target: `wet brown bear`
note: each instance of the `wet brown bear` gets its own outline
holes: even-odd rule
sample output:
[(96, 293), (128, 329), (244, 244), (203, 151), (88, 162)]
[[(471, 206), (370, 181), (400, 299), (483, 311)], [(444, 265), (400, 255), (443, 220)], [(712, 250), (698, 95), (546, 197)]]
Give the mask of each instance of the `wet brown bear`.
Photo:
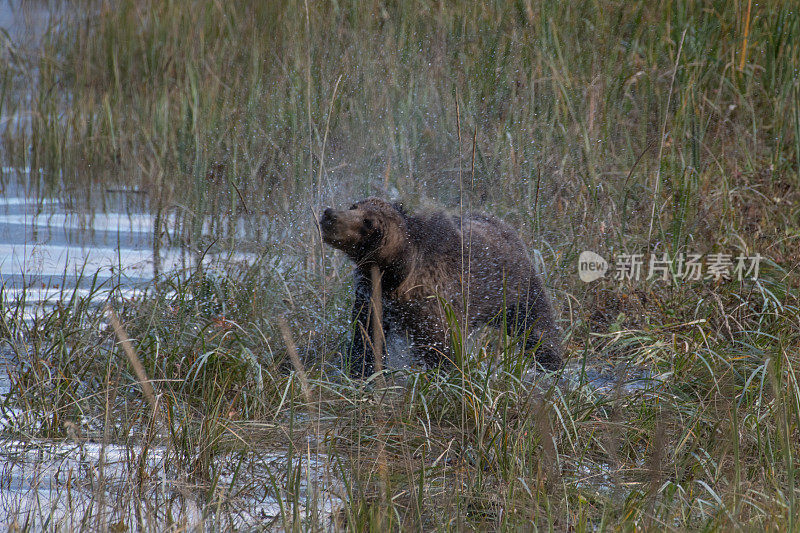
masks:
[(489, 323), (499, 326), (505, 324), (510, 334), (523, 336), (528, 350), (535, 350), (536, 361), (545, 369), (554, 370), (561, 367), (561, 343), (548, 297), (520, 238), (512, 228), (494, 216), (472, 213), (461, 218), (441, 211), (415, 216), (405, 213), (401, 207), (377, 198), (368, 198), (344, 210), (325, 209), (319, 223), (325, 243), (345, 252), (355, 262), (354, 299), (352, 318), (355, 328), (346, 359), (351, 376), (369, 376), (374, 372), (373, 331), (370, 323), (371, 269), (376, 266), (381, 276), (384, 335), (407, 333), (411, 343), (412, 357), (433, 366), (450, 360), (447, 325), (441, 300), (450, 305), (462, 322), (466, 316), (471, 326)]

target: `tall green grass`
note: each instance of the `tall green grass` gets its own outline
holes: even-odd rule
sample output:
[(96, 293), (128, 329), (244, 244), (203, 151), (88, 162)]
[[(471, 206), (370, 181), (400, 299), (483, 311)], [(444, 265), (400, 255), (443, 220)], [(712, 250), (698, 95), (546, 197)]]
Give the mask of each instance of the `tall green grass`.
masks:
[[(3, 405), (22, 421), (5, 432), (12, 437), (68, 438), (67, 420), (108, 441), (165, 448), (171, 474), (195, 488), (209, 524), (234, 512), (224, 506), (220, 461), (239, 457), (242, 474), (224, 490), (251, 494), (257, 485), (283, 503), (271, 526), (289, 529), (525, 529), (797, 529), (800, 425), (798, 274), (800, 121), (798, 86), (800, 15), (786, 3), (744, 2), (580, 3), (488, 2), (165, 2), (88, 2), (48, 33), (38, 60), (8, 69), (11, 89), (33, 75), (32, 99), (2, 97), (3, 112), (30, 115), (30, 124), (6, 124), (2, 133), (4, 164), (30, 168), (43, 192), (68, 196), (120, 184), (143, 189), (157, 214), (171, 240), (203, 253), (211, 247), (257, 251), (258, 263), (217, 274), (197, 267), (189, 277), (167, 277), (137, 302), (111, 299), (161, 400), (158, 418), (153, 416), (99, 306), (68, 305), (31, 324), (19, 319), (19, 302), (4, 302), (3, 338), (14, 354), (11, 393)], [(531, 376), (511, 341), (482, 332), (454, 339), (462, 357), (456, 373), (403, 371), (364, 383), (350, 381), (336, 372), (337, 351), (346, 337), (350, 280), (345, 260), (321, 246), (311, 211), (368, 194), (397, 195), (413, 209), (432, 205), (493, 211), (514, 224), (543, 259), (567, 335), (568, 369), (556, 377)], [(574, 272), (578, 254), (588, 248), (609, 258), (618, 253), (758, 252), (769, 258), (756, 282), (580, 282)], [(289, 363), (277, 318), (286, 317), (308, 374), (310, 402)], [(308, 458), (317, 458), (328, 478), (318, 491), (307, 490)], [(326, 490), (343, 502), (324, 513)], [(259, 471), (270, 450), (285, 457)], [(136, 513), (121, 514), (122, 523), (138, 528)], [(163, 506), (151, 526), (171, 523)], [(232, 230), (243, 219), (245, 234)]]

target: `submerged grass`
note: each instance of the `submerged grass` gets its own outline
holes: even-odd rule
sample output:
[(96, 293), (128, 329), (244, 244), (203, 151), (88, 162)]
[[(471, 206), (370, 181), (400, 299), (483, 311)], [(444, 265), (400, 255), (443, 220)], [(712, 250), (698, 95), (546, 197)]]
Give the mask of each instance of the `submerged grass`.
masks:
[[(68, 300), (24, 321), (24, 301), (3, 299), (2, 332), (11, 387), (3, 402), (4, 436), (37, 447), (64, 440), (125, 448), (126, 483), (83, 486), (94, 506), (72, 516), (41, 508), (15, 515), (21, 528), (92, 527), (106, 500), (135, 502), (109, 511), (120, 528), (178, 529), (202, 522), (214, 529), (249, 524), (288, 529), (620, 529), (795, 530), (799, 527), (800, 337), (798, 301), (800, 146), (800, 14), (782, 2), (543, 3), (517, 2), (194, 2), (84, 2), (48, 31), (39, 54), (29, 57), (6, 51), (1, 112), (30, 119), (2, 122), (3, 165), (30, 168), (34, 187), (91, 206), (104, 189), (121, 185), (145, 192), (158, 221), (154, 233), (203, 255), (211, 250), (256, 251), (260, 260), (216, 273), (195, 265), (188, 276), (167, 275), (134, 301), (113, 293)], [(570, 363), (558, 376), (533, 376), (512, 342), (480, 333), (455, 339), (460, 372), (400, 371), (364, 383), (350, 381), (337, 370), (337, 351), (347, 334), (348, 273), (342, 257), (326, 252), (314, 227), (312, 209), (367, 194), (400, 195), (411, 208), (438, 205), (487, 209), (508, 219), (536, 249), (561, 311)], [(759, 253), (765, 257), (758, 280), (579, 282), (573, 270), (582, 249), (602, 254)], [(104, 315), (105, 300), (117, 313), (157, 393), (155, 416)], [(299, 346), (305, 380), (289, 361), (286, 340)], [(52, 497), (70, 504), (74, 489), (67, 482)], [(274, 508), (255, 512), (255, 502), (276, 501)]]

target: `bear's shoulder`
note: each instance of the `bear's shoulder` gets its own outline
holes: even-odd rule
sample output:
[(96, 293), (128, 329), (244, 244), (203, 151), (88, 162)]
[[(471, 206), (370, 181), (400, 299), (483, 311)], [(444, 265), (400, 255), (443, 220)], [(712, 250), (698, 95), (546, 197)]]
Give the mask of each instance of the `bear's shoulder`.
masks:
[(410, 242), (418, 252), (428, 256), (451, 252), (456, 243), (460, 244), (461, 236), (460, 225), (457, 218), (444, 211), (434, 211), (407, 218), (408, 236)]

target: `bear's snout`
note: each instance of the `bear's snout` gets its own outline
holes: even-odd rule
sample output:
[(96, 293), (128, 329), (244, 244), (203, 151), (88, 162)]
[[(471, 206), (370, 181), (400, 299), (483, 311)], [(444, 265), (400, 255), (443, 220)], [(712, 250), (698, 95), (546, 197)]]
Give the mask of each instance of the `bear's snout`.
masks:
[(332, 208), (328, 207), (323, 212), (322, 216), (320, 220), (320, 224), (323, 229), (330, 229), (333, 225), (335, 221), (335, 212)]
[(346, 212), (336, 210), (329, 207), (324, 209), (320, 218), (319, 223), (320, 228), (324, 242), (328, 243), (337, 248), (344, 249), (343, 246), (348, 240), (352, 240), (354, 236), (349, 234), (349, 229), (345, 215)]

